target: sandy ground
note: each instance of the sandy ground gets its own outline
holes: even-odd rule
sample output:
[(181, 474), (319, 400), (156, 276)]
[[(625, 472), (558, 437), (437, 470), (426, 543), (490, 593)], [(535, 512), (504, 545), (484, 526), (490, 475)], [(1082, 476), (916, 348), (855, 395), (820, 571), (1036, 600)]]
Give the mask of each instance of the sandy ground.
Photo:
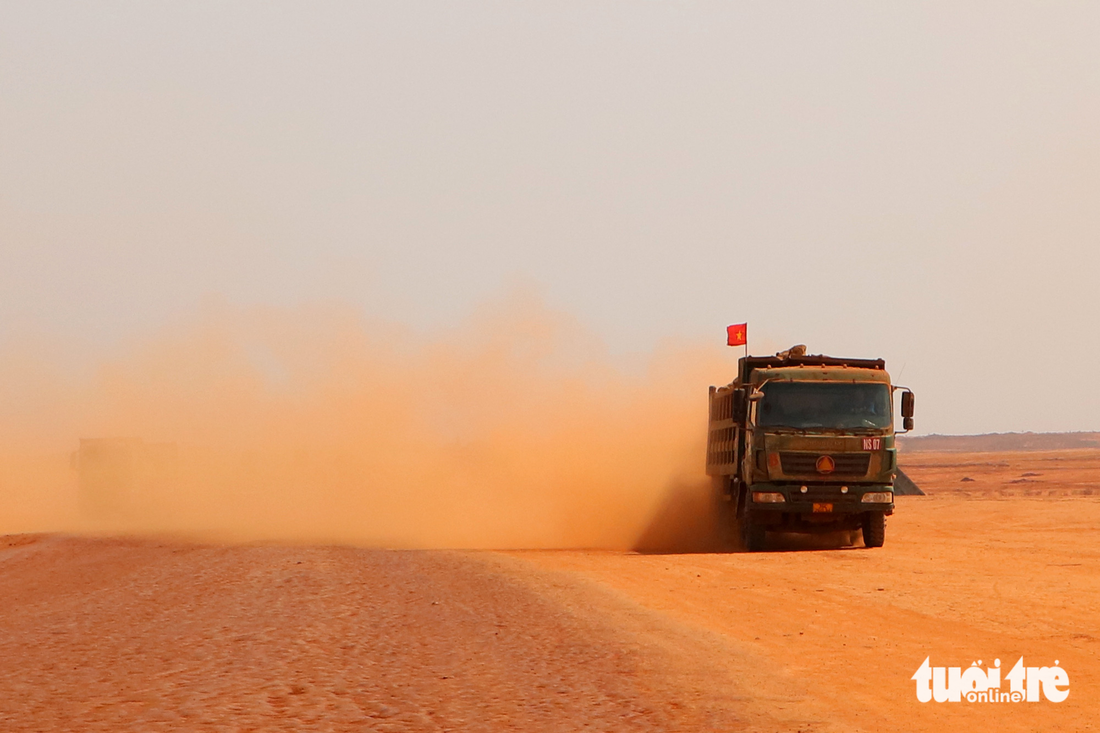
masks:
[[(441, 730), (1062, 731), (1095, 730), (1100, 697), (1100, 451), (1050, 454), (913, 455), (906, 469), (931, 496), (900, 499), (883, 549), (819, 549), (794, 540), (762, 554), (647, 554), (579, 551), (416, 552), (327, 547), (205, 546), (163, 541), (27, 536), (0, 537), (0, 730), (241, 730), (428, 731)], [(928, 655), (934, 665), (1013, 664), (1021, 654), (1030, 667), (1058, 662), (1070, 675), (1070, 697), (1064, 703), (920, 704), (910, 677)]]
[(1040, 497), (1100, 497), (1100, 449), (1035, 452), (961, 453), (938, 453), (926, 452), (905, 454), (903, 467), (916, 483), (938, 496), (953, 496), (973, 498)]

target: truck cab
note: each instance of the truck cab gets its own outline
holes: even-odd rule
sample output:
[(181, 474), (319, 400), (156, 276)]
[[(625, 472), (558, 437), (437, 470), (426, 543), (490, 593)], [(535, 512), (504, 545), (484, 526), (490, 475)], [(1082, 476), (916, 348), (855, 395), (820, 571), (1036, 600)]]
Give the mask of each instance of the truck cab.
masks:
[(738, 379), (723, 388), (711, 387), (706, 473), (712, 477), (717, 498), (726, 505), (722, 521), (735, 525), (742, 545), (750, 551), (763, 548), (767, 532), (823, 533), (861, 530), (866, 547), (879, 547), (884, 541), (886, 516), (894, 513), (894, 482), (897, 472), (893, 392), (901, 390), (903, 427), (912, 429), (913, 395), (908, 389), (893, 385), (881, 359), (850, 359), (800, 353), (797, 348), (771, 357), (745, 357), (739, 360)]

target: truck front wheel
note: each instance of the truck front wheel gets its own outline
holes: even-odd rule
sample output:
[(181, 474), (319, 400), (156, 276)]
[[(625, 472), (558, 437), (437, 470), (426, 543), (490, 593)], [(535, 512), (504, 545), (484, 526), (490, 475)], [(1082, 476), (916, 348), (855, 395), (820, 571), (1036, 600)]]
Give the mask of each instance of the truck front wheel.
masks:
[(862, 524), (863, 539), (866, 547), (873, 548), (882, 547), (884, 543), (885, 533), (885, 514), (882, 512), (870, 512), (863, 515)]
[(730, 478), (726, 476), (712, 477), (711, 505), (714, 528), (714, 538), (717, 549), (727, 551), (736, 546), (736, 538), (733, 533), (737, 522), (736, 513), (736, 496), (730, 497)]
[(749, 552), (758, 552), (765, 549), (766, 537), (766, 532), (764, 527), (751, 521), (750, 517), (746, 516), (741, 516), (739, 523), (739, 531), (741, 544), (743, 549)]
[(750, 552), (757, 552), (765, 549), (766, 532), (763, 526), (752, 521), (749, 509), (751, 498), (749, 487), (742, 485), (738, 494), (737, 511), (737, 527), (741, 549)]

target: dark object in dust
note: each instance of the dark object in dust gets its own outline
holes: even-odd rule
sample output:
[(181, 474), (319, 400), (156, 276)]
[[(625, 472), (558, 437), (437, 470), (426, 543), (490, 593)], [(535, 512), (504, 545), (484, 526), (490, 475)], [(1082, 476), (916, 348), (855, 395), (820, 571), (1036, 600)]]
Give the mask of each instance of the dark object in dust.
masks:
[(910, 496), (922, 496), (926, 494), (899, 468), (894, 483), (894, 491), (895, 495)]
[(1026, 472), (1022, 474), (1021, 475), (1022, 478), (1035, 477), (1040, 476), (1043, 474), (1032, 472)]
[(975, 479), (973, 479), (967, 476), (963, 476), (960, 481), (963, 482), (975, 482)]

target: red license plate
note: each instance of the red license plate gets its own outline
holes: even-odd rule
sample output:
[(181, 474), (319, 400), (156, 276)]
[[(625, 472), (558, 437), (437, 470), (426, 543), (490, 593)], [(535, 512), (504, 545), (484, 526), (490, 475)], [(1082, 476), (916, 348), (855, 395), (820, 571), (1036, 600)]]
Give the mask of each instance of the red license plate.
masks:
[(813, 503), (813, 513), (831, 513), (833, 510), (833, 503)]

